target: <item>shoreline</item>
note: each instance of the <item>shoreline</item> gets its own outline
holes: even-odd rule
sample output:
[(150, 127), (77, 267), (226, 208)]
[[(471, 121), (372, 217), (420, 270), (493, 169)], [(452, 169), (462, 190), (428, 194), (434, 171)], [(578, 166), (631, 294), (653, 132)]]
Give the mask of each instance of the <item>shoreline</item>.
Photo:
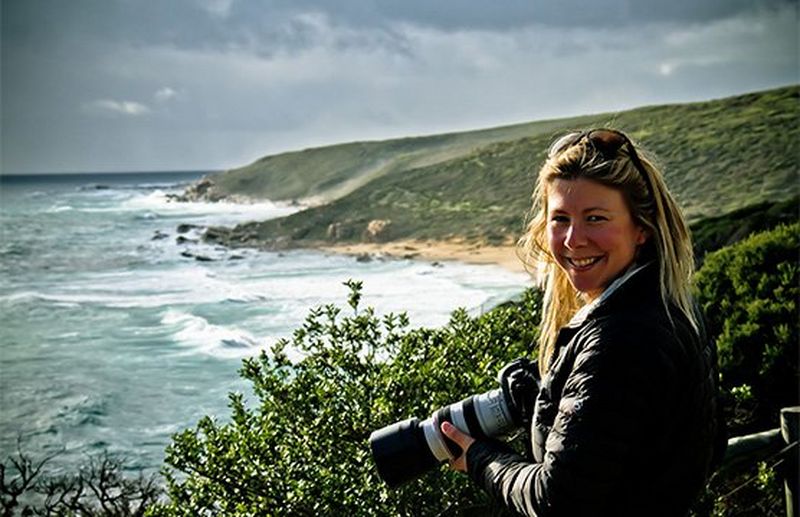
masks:
[(354, 256), (383, 256), (416, 260), (437, 261), (452, 261), (472, 264), (497, 265), (511, 272), (524, 273), (525, 269), (523, 264), (516, 254), (516, 246), (512, 244), (497, 246), (463, 242), (455, 240), (445, 241), (407, 239), (382, 243), (355, 243), (327, 244), (315, 247), (321, 251)]

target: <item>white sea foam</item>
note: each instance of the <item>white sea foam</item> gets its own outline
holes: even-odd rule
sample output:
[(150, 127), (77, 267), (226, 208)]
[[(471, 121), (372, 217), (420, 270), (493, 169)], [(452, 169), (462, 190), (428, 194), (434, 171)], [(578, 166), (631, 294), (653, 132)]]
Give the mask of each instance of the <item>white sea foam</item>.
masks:
[(269, 219), (286, 216), (299, 210), (303, 207), (267, 201), (255, 203), (237, 203), (222, 201), (214, 203), (208, 202), (179, 202), (172, 197), (179, 190), (140, 190), (108, 188), (108, 189), (83, 191), (79, 192), (79, 206), (57, 204), (50, 207), (46, 212), (55, 213), (74, 210), (87, 213), (134, 213), (139, 218), (150, 219), (162, 217), (174, 218), (187, 217), (200, 224), (231, 225), (243, 222)]
[(54, 205), (47, 209), (48, 214), (49, 213), (59, 213), (66, 212), (74, 210), (74, 207), (67, 205)]
[(246, 356), (256, 354), (268, 344), (263, 340), (259, 340), (249, 333), (237, 328), (213, 324), (204, 318), (178, 310), (169, 309), (164, 314), (161, 320), (162, 324), (173, 329), (173, 338), (176, 342), (192, 351), (225, 358)]
[(298, 211), (300, 207), (266, 201), (249, 204), (222, 201), (214, 203), (206, 202), (179, 202), (172, 199), (163, 190), (156, 190), (144, 195), (137, 195), (121, 203), (120, 209), (134, 211), (149, 211), (163, 215), (214, 216), (218, 219), (215, 224), (221, 224), (254, 220), (264, 220), (284, 216)]
[(299, 253), (279, 258), (276, 254), (261, 253), (233, 264), (220, 262), (188, 264), (182, 267), (145, 271), (88, 274), (68, 284), (53, 285), (46, 291), (23, 291), (0, 297), (6, 303), (23, 303), (38, 299), (55, 303), (88, 304), (116, 308), (149, 308), (172, 307), (188, 304), (240, 303), (272, 317), (271, 327), (294, 328), (314, 306), (330, 303), (345, 306), (348, 290), (343, 284), (347, 279), (363, 280), (363, 304), (374, 306), (380, 313), (407, 311), (413, 324), (421, 326), (437, 326), (447, 322), (451, 309), (461, 306), (475, 313), (487, 308), (490, 301), (522, 289), (526, 279), (524, 275), (505, 272), (497, 268), (456, 264), (437, 267), (424, 263), (405, 261), (358, 264), (350, 257), (327, 257), (320, 254)]

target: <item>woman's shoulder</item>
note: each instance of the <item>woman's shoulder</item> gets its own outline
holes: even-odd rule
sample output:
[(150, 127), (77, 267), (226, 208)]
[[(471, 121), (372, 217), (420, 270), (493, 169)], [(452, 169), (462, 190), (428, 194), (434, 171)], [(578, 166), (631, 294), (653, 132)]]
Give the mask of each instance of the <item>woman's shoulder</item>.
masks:
[(685, 359), (687, 348), (694, 348), (695, 335), (685, 322), (685, 318), (674, 315), (670, 316), (666, 310), (640, 308), (636, 310), (621, 311), (588, 320), (576, 334), (571, 344), (572, 352), (575, 356), (604, 358), (612, 362), (648, 369), (672, 370)]
[(674, 338), (674, 327), (677, 319), (667, 311), (663, 305), (643, 304), (638, 306), (634, 305), (588, 319), (576, 335), (576, 339), (582, 340), (590, 344), (601, 344), (623, 346), (645, 342), (650, 342)]

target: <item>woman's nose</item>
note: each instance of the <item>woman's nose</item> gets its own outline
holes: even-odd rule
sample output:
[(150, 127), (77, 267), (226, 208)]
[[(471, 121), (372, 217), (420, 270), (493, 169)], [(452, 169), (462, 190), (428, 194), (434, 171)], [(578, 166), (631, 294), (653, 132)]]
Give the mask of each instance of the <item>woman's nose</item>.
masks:
[(567, 231), (564, 243), (567, 248), (574, 249), (585, 245), (587, 241), (584, 228), (579, 224), (571, 224)]

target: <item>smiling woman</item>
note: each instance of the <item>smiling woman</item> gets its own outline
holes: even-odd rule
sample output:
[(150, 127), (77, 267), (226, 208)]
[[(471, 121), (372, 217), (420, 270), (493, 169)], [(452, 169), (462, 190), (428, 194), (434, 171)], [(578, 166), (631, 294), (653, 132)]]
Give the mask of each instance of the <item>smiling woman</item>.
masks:
[(641, 225), (635, 223), (620, 191), (587, 179), (581, 178), (572, 181), (560, 179), (553, 180), (548, 193), (548, 217), (547, 236), (554, 260), (568, 276), (571, 284), (590, 301), (598, 297), (607, 285), (633, 263), (639, 247), (645, 242), (647, 235)]
[(534, 415), (529, 430), (529, 455), (525, 457), (488, 441), (476, 439), (447, 424), (441, 430), (461, 448), (462, 454), (450, 462), (453, 469), (465, 471), (496, 500), (517, 513), (541, 517), (581, 515), (610, 516), (685, 516), (722, 455), (724, 440), (718, 415), (716, 350), (706, 337), (689, 291), (694, 258), (685, 220), (657, 169), (637, 151), (630, 139), (619, 131), (603, 128), (568, 135), (556, 141), (539, 173), (530, 225), (522, 242), (527, 260), (536, 265), (545, 287), (539, 357), (541, 381), (533, 407), (526, 412)]

